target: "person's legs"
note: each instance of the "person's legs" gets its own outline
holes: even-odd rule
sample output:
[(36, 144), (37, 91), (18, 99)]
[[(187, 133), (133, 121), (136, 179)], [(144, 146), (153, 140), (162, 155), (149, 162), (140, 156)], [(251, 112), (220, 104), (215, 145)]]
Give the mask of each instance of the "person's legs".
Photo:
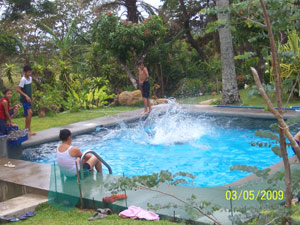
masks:
[(95, 167), (97, 171), (98, 172), (102, 173), (102, 163), (99, 161), (98, 161), (95, 166)]
[(32, 109), (27, 109), (27, 115), (25, 121), (25, 129), (26, 127), (29, 131), (30, 136), (31, 135), (35, 135), (36, 133), (31, 131), (31, 125), (32, 113)]
[(149, 98), (147, 98), (147, 104), (149, 108), (149, 114), (152, 110), (151, 105)]
[(22, 104), (23, 106), (25, 118), (25, 128), (29, 130), (29, 134), (31, 135), (35, 135), (36, 133), (31, 131), (31, 125), (32, 113), (31, 104), (26, 102), (23, 102)]
[(102, 172), (102, 165), (100, 161), (94, 156), (92, 157), (85, 162), (88, 163), (90, 166), (90, 170), (93, 171), (93, 167), (95, 166), (97, 171), (100, 172)]
[(147, 98), (143, 98), (144, 102), (144, 113), (147, 113), (147, 106), (148, 102), (147, 104)]
[(0, 135), (6, 135), (7, 134), (7, 130), (6, 121), (1, 119), (0, 120)]

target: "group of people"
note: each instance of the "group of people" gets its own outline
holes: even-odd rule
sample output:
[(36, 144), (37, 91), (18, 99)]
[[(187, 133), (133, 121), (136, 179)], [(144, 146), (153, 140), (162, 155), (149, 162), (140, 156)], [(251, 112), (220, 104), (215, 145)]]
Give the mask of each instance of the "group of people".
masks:
[[(82, 153), (79, 148), (71, 145), (72, 140), (72, 136), (71, 131), (67, 129), (60, 130), (59, 138), (62, 142), (58, 147), (56, 153), (57, 162), (59, 166), (61, 171), (67, 176), (76, 176), (76, 163), (78, 168), (80, 168), (79, 162), (82, 156)], [(144, 112), (141, 114), (147, 114), (151, 112), (151, 105), (149, 100), (150, 92), (149, 76), (147, 68), (144, 66), (143, 62), (139, 62), (138, 66), (139, 74), (139, 82), (142, 92), (144, 103)], [(92, 154), (87, 154), (83, 160), (83, 169), (94, 171), (94, 166), (98, 172), (102, 172), (102, 165), (100, 161), (96, 157), (91, 155)]]
[[(60, 168), (66, 176), (72, 176), (76, 175), (76, 165), (80, 169), (79, 162), (82, 155), (80, 149), (71, 145), (72, 140), (72, 136), (71, 131), (67, 129), (64, 129), (59, 132), (59, 137), (62, 142), (57, 148), (56, 154), (57, 162)], [(29, 66), (25, 66), (23, 69), (24, 76), (21, 79), (17, 89), (17, 91), (20, 95), (20, 101), (24, 109), (25, 121), (25, 126), (29, 131), (30, 135), (36, 135), (31, 130), (32, 109), (31, 104), (33, 100), (32, 95), (32, 68)], [(11, 89), (7, 89), (3, 92), (4, 96), (0, 101), (0, 135), (6, 135), (11, 127), (17, 126), (12, 123), (12, 119), (18, 112), (18, 111), (21, 106), (18, 104), (11, 107), (10, 104), (11, 98), (13, 93)], [(147, 114), (151, 112), (151, 105), (149, 100), (150, 92), (149, 76), (147, 68), (144, 66), (143, 62), (139, 62), (138, 66), (139, 76), (139, 82), (141, 89), (144, 102), (144, 112), (141, 114)], [(100, 161), (94, 156), (87, 154), (83, 160), (83, 169), (89, 170), (93, 171), (94, 166), (98, 172), (102, 172), (102, 165)]]
[[(31, 103), (33, 99), (32, 96), (32, 78), (31, 76), (32, 72), (32, 68), (29, 66), (25, 66), (23, 69), (23, 75), (21, 79), (17, 88), (17, 91), (20, 95), (20, 101), (22, 105), (24, 110), (25, 120), (25, 128), (29, 130), (29, 135), (35, 135), (36, 133), (31, 131), (31, 126), (32, 112)], [(11, 107), (10, 104), (13, 92), (10, 88), (3, 91), (4, 97), (0, 101), (0, 135), (6, 135), (11, 128), (16, 127), (16, 125), (12, 122), (12, 118), (17, 114), (19, 109), (21, 108), (20, 104), (17, 104)]]
[[(25, 128), (29, 130), (29, 135), (35, 135), (36, 133), (31, 131), (32, 108), (31, 104), (33, 100), (32, 95), (32, 78), (31, 76), (32, 72), (32, 68), (29, 66), (24, 66), (23, 71), (24, 75), (23, 75), (17, 88), (17, 91), (20, 95), (20, 101), (22, 105), (24, 110), (25, 120)], [(3, 91), (4, 97), (0, 101), (0, 135), (6, 135), (9, 129), (16, 126), (16, 125), (12, 123), (12, 118), (17, 114), (19, 109), (21, 106), (18, 104), (11, 107), (10, 102), (12, 97), (12, 93), (13, 93), (11, 89), (7, 89)], [(143, 62), (139, 62), (139, 66), (138, 70), (139, 72), (139, 82), (142, 92), (144, 103), (144, 112), (141, 114), (147, 114), (151, 112), (151, 106), (149, 98), (150, 94), (150, 85), (148, 80), (149, 76), (147, 68), (144, 66)]]

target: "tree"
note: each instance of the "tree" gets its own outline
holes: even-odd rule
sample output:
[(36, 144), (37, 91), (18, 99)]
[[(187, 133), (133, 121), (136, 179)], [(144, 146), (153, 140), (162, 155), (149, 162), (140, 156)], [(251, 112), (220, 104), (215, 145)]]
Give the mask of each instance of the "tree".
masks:
[(40, 15), (50, 14), (53, 13), (54, 5), (52, 1), (46, 0), (3, 0), (2, 4), (0, 4), (0, 9), (1, 11), (4, 15), (5, 19), (11, 20), (11, 21), (15, 20), (22, 19), (24, 15), (28, 15), (30, 14), (35, 16)]
[(157, 16), (153, 16), (142, 23), (137, 24), (126, 21), (122, 21), (116, 16), (108, 12), (107, 15), (103, 15), (95, 24), (93, 31), (93, 35), (101, 47), (101, 48), (109, 51), (118, 61), (122, 66), (129, 78), (133, 86), (137, 89), (137, 77), (134, 73), (136, 66), (138, 61), (144, 59), (150, 49), (155, 47), (160, 40), (165, 34), (165, 29), (162, 23), (162, 19)]
[(127, 15), (127, 20), (136, 23), (144, 21), (144, 18), (142, 14), (142, 10), (146, 11), (146, 12), (149, 16), (155, 14), (155, 12), (153, 12), (158, 10), (152, 6), (141, 0), (114, 0), (116, 1), (112, 1), (105, 3), (101, 4), (97, 9), (98, 12), (102, 12), (105, 10), (119, 9), (121, 7), (125, 7)]
[[(219, 29), (219, 33), (221, 53), (222, 71), (222, 104), (233, 104), (241, 102), (238, 90), (234, 60), (233, 54), (232, 34), (230, 28), (225, 26)], [(229, 12), (226, 12), (229, 6), (229, 0), (218, 0), (216, 1), (219, 12), (218, 13), (218, 20), (225, 21), (228, 23), (230, 19)]]
[[(265, 65), (269, 60), (270, 56), (268, 34), (266, 24), (264, 23), (263, 12), (259, 1), (245, 1), (233, 0), (230, 5), (231, 19), (231, 24), (233, 27), (233, 36), (236, 53), (237, 55), (251, 54), (251, 58), (256, 61), (255, 64), (251, 64), (257, 69), (261, 82), (268, 82), (269, 80), (267, 76), (265, 76)], [(299, 30), (300, 28), (299, 15), (300, 17), (299, 4), (294, 0), (283, 0), (281, 1), (266, 1), (266, 5), (268, 9), (268, 13), (270, 18), (274, 36), (280, 45), (284, 44), (287, 40), (287, 30)], [(243, 74), (247, 73), (251, 74), (249, 67), (251, 65), (246, 65), (244, 68)], [(240, 66), (241, 68), (242, 60), (239, 60)], [(270, 73), (270, 80), (272, 80), (272, 76)]]
[(19, 53), (22, 48), (22, 44), (18, 38), (15, 35), (4, 32), (0, 32), (0, 65), (5, 62), (8, 58), (8, 57), (19, 54)]
[(214, 15), (203, 14), (202, 11), (211, 7), (215, 4), (213, 1), (202, 1), (170, 0), (163, 0), (164, 3), (161, 10), (164, 15), (163, 19), (165, 20), (165, 23), (169, 23), (171, 27), (171, 31), (175, 32), (175, 35), (183, 30), (185, 34), (185, 38), (188, 43), (196, 50), (200, 57), (202, 61), (208, 60), (207, 53), (204, 49), (208, 42), (215, 38), (215, 33), (206, 33), (205, 30), (208, 22), (216, 19)]

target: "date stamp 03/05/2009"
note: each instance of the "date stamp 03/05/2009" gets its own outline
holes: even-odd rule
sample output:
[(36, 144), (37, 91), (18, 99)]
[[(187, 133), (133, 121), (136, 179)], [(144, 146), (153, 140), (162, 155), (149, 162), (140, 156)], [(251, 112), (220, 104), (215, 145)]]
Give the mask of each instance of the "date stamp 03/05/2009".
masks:
[(250, 190), (238, 190), (240, 191), (232, 190), (227, 190), (225, 196), (227, 201), (228, 200), (259, 200), (263, 201), (270, 200), (283, 200), (284, 198), (284, 191), (282, 190), (256, 190), (258, 191)]

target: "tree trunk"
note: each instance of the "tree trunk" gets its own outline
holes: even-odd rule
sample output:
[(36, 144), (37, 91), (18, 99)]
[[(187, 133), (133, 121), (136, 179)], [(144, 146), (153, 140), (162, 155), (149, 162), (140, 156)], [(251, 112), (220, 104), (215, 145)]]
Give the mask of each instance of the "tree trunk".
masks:
[(189, 17), (183, 0), (179, 0), (180, 4), (180, 7), (183, 13), (184, 17), (184, 24), (185, 32), (187, 37), (188, 43), (190, 43), (193, 48), (197, 51), (201, 59), (201, 60), (205, 61), (206, 59), (205, 54), (197, 43), (194, 39), (191, 33)]
[(160, 73), (161, 87), (161, 93), (164, 94), (165, 94), (164, 87), (163, 73), (162, 68), (162, 64), (160, 63), (159, 65), (160, 69)]
[(280, 144), (280, 148), (283, 159), (284, 164), (285, 180), (285, 184), (286, 188), (285, 192), (286, 200), (286, 204), (285, 202), (286, 207), (291, 207), (292, 191), (290, 166), (290, 164), (288, 160), (288, 157), (286, 149), (286, 143), (284, 134), (284, 130), (281, 128), (279, 128)]
[(265, 60), (264, 61), (263, 56), (260, 54), (258, 54), (258, 62), (257, 69), (260, 80), (263, 83), (265, 83), (264, 78)]
[[(224, 27), (219, 29), (219, 34), (221, 51), (222, 73), (222, 104), (230, 104), (241, 103), (236, 77), (236, 75), (233, 52), (232, 34), (230, 28)], [(229, 0), (217, 0), (216, 2), (219, 10), (225, 9), (229, 7)], [(218, 13), (218, 20), (225, 20), (229, 22), (230, 18), (229, 13), (225, 12), (226, 13)]]
[(127, 16), (128, 20), (134, 23), (138, 23), (138, 17), (137, 4), (136, 6), (137, 0), (125, 0), (125, 6), (127, 10)]
[(128, 76), (130, 80), (130, 81), (135, 88), (138, 89), (137, 81), (135, 77), (125, 63), (120, 61), (120, 63), (122, 66), (125, 72)]

